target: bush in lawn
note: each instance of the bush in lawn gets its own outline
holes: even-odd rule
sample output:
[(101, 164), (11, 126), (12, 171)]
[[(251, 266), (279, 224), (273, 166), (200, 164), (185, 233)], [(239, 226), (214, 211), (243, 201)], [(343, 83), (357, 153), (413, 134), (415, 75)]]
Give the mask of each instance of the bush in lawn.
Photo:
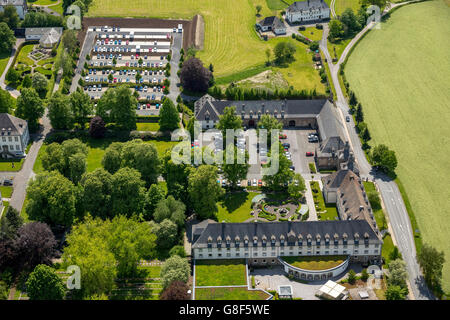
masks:
[(361, 278), (361, 280), (366, 281), (367, 281), (367, 280), (369, 277), (369, 275), (366, 268), (365, 267), (362, 271)]
[(311, 51), (315, 51), (319, 49), (319, 45), (318, 41), (315, 41), (311, 42), (311, 43), (309, 47)]
[(181, 281), (187, 283), (190, 273), (190, 266), (187, 259), (179, 257), (178, 255), (175, 255), (166, 260), (164, 264), (161, 269), (160, 275), (162, 284), (164, 289), (168, 288), (172, 282), (177, 281)]
[(160, 300), (188, 300), (191, 298), (189, 294), (188, 293), (189, 288), (185, 282), (181, 281), (174, 281), (161, 293), (160, 298)]
[(348, 283), (353, 284), (356, 282), (356, 274), (354, 270), (352, 268), (348, 273)]
[(42, 264), (37, 266), (30, 275), (26, 283), (28, 296), (30, 297), (30, 300), (62, 300), (65, 294), (65, 289), (63, 283), (61, 279), (56, 273), (54, 269), (48, 266)]

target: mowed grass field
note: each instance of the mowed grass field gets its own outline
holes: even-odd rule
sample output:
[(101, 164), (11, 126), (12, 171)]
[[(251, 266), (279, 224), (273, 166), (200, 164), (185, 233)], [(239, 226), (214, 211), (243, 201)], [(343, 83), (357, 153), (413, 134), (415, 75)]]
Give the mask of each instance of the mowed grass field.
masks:
[[(264, 65), (267, 59), (265, 52), (267, 48), (274, 48), (279, 39), (264, 41), (260, 40), (254, 28), (255, 23), (267, 16), (275, 14), (279, 11), (276, 5), (272, 11), (268, 6), (266, 0), (173, 0), (169, 1), (159, 0), (93, 0), (87, 16), (94, 17), (145, 17), (181, 19), (190, 19), (197, 14), (201, 14), (205, 22), (204, 49), (197, 53), (197, 57), (201, 59), (207, 67), (211, 62), (214, 67), (214, 73), (217, 83), (223, 84), (244, 79), (265, 70)], [(312, 60), (308, 57), (308, 72), (303, 72), (305, 60), (301, 59), (302, 65), (295, 65), (289, 68), (291, 76), (285, 79), (298, 90), (304, 89), (311, 90), (315, 88), (319, 92), (325, 91), (318, 74), (312, 67)], [(252, 72), (246, 76), (236, 77), (236, 73), (242, 75), (251, 69), (256, 68), (257, 72)], [(256, 17), (256, 5), (262, 5), (260, 17)], [(224, 77), (229, 78), (231, 81), (220, 81)], [(314, 71), (313, 82), (310, 75)], [(297, 79), (299, 75), (305, 80)]]
[[(246, 272), (246, 265), (244, 259), (239, 259), (237, 260), (205, 260), (197, 261), (195, 267), (195, 274), (196, 286), (218, 286), (241, 285), (247, 285)], [(224, 240), (224, 248), (225, 246), (225, 238)]]
[(397, 173), (405, 188), (420, 229), (424, 241), (445, 252), (446, 263), (443, 272), (443, 285), (446, 292), (450, 291), (450, 242), (447, 237), (450, 232), (450, 191), (448, 184), (450, 177), (450, 89), (450, 44), (448, 36), (450, 32), (450, 8), (441, 0), (437, 0), (405, 6), (395, 11), (389, 19), (381, 25), (381, 30), (372, 30), (357, 46), (349, 58), (345, 70), (347, 79), (362, 104), (365, 117), (372, 136), (372, 145), (383, 143), (395, 150), (399, 161)]
[(354, 12), (356, 14), (360, 7), (361, 6), (360, 1), (361, 0), (336, 0), (335, 3), (335, 11), (337, 15), (341, 15), (344, 10), (348, 8), (351, 8)]

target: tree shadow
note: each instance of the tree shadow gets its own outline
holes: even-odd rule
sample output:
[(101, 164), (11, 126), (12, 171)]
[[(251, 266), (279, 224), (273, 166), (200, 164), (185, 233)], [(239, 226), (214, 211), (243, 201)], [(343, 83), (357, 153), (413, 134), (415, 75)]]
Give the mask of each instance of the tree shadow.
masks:
[(249, 195), (250, 194), (246, 192), (244, 193), (229, 193), (225, 195), (222, 201), (222, 204), (225, 209), (230, 213), (236, 210), (242, 206), (248, 199)]

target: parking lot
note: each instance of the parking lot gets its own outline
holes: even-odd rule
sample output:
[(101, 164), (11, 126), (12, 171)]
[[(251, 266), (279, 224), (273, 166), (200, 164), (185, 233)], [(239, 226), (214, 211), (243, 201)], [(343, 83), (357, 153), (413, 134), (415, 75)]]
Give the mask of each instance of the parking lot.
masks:
[[(308, 135), (318, 132), (316, 130), (308, 129), (285, 129), (282, 133), (286, 134), (285, 142), (290, 144), (291, 161), (295, 167), (295, 172), (303, 174), (310, 174), (309, 165), (310, 162), (314, 162), (314, 157), (315, 149), (318, 145), (318, 142), (308, 142)], [(305, 156), (309, 151), (313, 154), (310, 156)]]
[[(88, 28), (77, 73), (84, 73), (82, 77), (78, 76), (73, 80), (77, 82), (81, 79), (83, 89), (94, 100), (99, 99), (108, 88), (122, 84), (127, 84), (133, 92), (137, 91), (139, 95), (139, 104), (137, 110), (138, 114), (147, 115), (158, 114), (161, 102), (168, 93), (168, 78), (166, 74), (166, 66), (169, 62), (166, 56), (170, 53), (173, 36), (181, 33), (183, 29), (173, 28), (123, 28), (111, 26), (97, 27), (93, 26)], [(87, 54), (92, 58), (88, 62), (84, 59)], [(72, 85), (71, 91), (76, 90), (76, 85)]]

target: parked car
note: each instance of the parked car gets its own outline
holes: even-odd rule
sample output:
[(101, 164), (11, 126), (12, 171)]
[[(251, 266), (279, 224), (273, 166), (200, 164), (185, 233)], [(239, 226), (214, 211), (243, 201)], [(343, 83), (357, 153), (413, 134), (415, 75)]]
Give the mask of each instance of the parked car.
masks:
[(312, 152), (306, 152), (306, 156), (314, 156), (314, 153)]
[(346, 116), (346, 122), (350, 122), (350, 116)]
[(5, 179), (3, 183), (4, 186), (11, 186), (13, 185), (13, 181), (10, 179)]

